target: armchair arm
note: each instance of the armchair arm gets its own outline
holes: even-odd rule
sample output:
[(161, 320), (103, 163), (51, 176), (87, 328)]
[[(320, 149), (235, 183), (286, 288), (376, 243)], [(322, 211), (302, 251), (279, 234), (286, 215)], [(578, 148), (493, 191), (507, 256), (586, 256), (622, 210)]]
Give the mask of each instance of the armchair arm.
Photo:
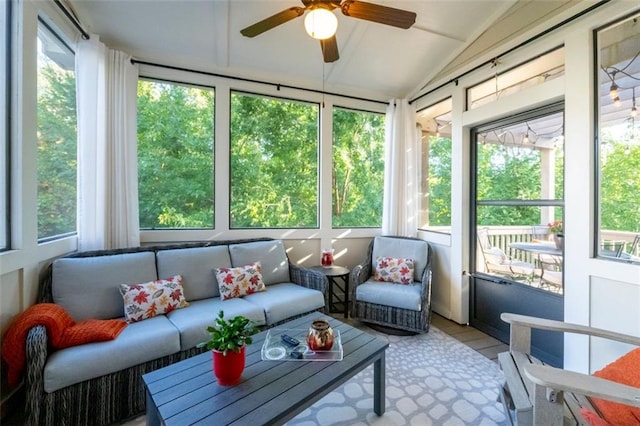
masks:
[(29, 330), (26, 341), (26, 393), (25, 410), (26, 420), (25, 424), (34, 425), (39, 424), (40, 412), (43, 405), (44, 389), (44, 368), (48, 355), (48, 341), (46, 328), (43, 326), (36, 326)]
[(367, 264), (359, 264), (354, 267), (351, 272), (351, 284), (354, 288), (368, 280), (371, 276), (371, 266)]
[(547, 319), (509, 313), (501, 313), (501, 319), (511, 325), (510, 330), (510, 350), (526, 353), (530, 353), (531, 333), (531, 328), (546, 330), (575, 333), (604, 338), (634, 345), (640, 347), (640, 337), (632, 336), (612, 331), (582, 325)]
[(291, 281), (295, 284), (322, 292), (325, 300), (325, 310), (328, 310), (330, 304), (329, 285), (328, 278), (323, 274), (317, 271), (298, 266), (290, 263), (289, 266)]
[(640, 389), (601, 378), (589, 375), (566, 370), (559, 369), (545, 365), (532, 364), (525, 367), (525, 373), (530, 380), (534, 383), (556, 391), (562, 391), (573, 392), (590, 397), (595, 397), (637, 407), (640, 407)]

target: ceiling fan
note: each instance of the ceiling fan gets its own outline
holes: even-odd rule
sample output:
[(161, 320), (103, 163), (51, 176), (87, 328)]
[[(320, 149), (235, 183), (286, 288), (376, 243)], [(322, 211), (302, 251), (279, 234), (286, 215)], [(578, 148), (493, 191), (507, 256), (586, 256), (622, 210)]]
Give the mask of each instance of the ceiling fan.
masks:
[[(302, 15), (308, 10), (309, 12), (305, 20), (305, 27), (309, 35), (320, 40), (324, 61), (328, 63), (338, 60), (339, 56), (335, 32), (337, 28), (337, 19), (332, 12), (333, 9), (340, 8), (343, 15), (388, 25), (404, 29), (408, 29), (415, 23), (416, 13), (394, 8), (357, 0), (301, 0), (305, 7), (291, 7), (241, 30), (242, 34), (247, 37), (254, 37)], [(329, 21), (328, 32), (324, 34), (321, 20), (324, 15)], [(321, 26), (314, 28), (314, 24)]]

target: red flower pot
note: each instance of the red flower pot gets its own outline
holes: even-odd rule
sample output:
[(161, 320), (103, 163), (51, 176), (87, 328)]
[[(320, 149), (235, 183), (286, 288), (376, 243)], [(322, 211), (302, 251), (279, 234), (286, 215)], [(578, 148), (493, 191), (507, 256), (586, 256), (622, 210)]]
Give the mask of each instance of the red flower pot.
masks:
[(213, 358), (213, 372), (220, 385), (227, 386), (235, 385), (240, 381), (242, 373), (244, 369), (246, 360), (245, 351), (246, 346), (243, 346), (239, 352), (231, 351), (227, 351), (226, 356), (222, 351), (212, 350)]

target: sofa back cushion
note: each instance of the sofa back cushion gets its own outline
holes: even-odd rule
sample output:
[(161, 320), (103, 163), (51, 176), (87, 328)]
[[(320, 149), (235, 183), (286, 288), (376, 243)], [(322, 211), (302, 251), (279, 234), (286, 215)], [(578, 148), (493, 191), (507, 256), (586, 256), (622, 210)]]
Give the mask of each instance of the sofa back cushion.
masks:
[(124, 314), (124, 304), (119, 289), (120, 284), (134, 284), (157, 280), (155, 254), (151, 252), (140, 252), (114, 255), (77, 258), (63, 258), (55, 260), (52, 267), (52, 293), (54, 303), (61, 305), (77, 322), (90, 318), (101, 319), (121, 318)]
[(283, 244), (281, 240), (271, 240), (229, 245), (232, 267), (240, 267), (248, 265), (257, 261), (261, 261), (263, 282), (267, 285), (276, 284), (278, 283), (290, 282), (289, 267), (288, 259)]
[(429, 247), (427, 242), (423, 240), (377, 236), (374, 240), (372, 255), (372, 272), (376, 270), (376, 259), (379, 257), (406, 258), (414, 260), (414, 281), (421, 281), (423, 272), (428, 263), (429, 251)]
[(181, 274), (186, 301), (194, 301), (219, 296), (219, 285), (216, 279), (216, 268), (231, 268), (231, 263), (228, 246), (223, 245), (219, 246), (163, 250), (157, 252), (158, 275), (162, 278)]

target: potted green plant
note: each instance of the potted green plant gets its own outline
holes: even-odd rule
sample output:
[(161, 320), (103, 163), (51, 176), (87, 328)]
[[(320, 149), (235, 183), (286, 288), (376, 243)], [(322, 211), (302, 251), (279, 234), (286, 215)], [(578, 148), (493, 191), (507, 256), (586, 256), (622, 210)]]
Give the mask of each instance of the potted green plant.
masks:
[(256, 334), (259, 330), (252, 321), (242, 315), (234, 317), (228, 320), (224, 320), (224, 312), (220, 311), (215, 321), (215, 325), (207, 327), (207, 332), (211, 335), (210, 339), (197, 345), (199, 347), (205, 347), (212, 351), (213, 363), (213, 370), (219, 384), (227, 386), (237, 384), (240, 380), (245, 364), (246, 355), (245, 351), (246, 345), (252, 343), (252, 335)]

